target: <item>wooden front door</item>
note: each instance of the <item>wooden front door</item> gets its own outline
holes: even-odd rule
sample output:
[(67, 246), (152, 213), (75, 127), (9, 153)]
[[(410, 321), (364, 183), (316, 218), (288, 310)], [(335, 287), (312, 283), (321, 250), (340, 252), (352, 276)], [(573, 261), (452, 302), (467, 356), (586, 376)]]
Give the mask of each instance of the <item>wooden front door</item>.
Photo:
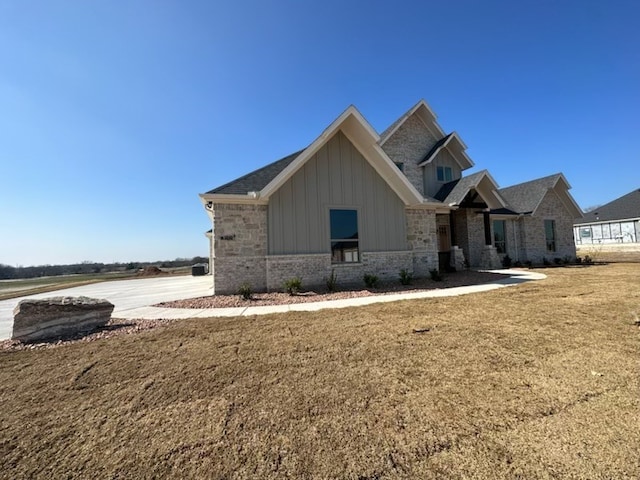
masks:
[(449, 252), (451, 249), (449, 225), (440, 224), (442, 225), (438, 225), (438, 252)]

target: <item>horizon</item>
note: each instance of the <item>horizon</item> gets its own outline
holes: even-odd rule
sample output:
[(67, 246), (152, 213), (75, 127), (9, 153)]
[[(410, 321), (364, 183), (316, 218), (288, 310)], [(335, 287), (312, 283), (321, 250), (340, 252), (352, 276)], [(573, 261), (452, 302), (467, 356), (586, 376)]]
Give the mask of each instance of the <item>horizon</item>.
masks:
[(562, 171), (572, 188), (570, 192), (582, 210), (609, 202), (640, 187), (640, 148), (635, 140), (640, 127), (640, 30), (640, 4), (616, 0), (615, 8), (600, 2), (457, 2), (441, 6), (401, 1), (390, 9), (386, 2), (323, 2), (322, 7), (278, 1), (266, 3), (250, 0), (225, 6), (197, 0), (179, 4), (146, 0), (131, 4), (88, 3), (72, 0), (63, 4), (45, 3), (35, 9), (19, 2), (0, 4), (0, 60), (6, 67), (0, 77), (0, 179), (0, 263), (7, 265), (60, 265), (94, 261), (100, 263), (155, 262), (157, 258), (208, 257), (208, 240), (204, 234), (212, 226), (197, 196), (307, 146), (352, 103), (380, 134), (422, 97), (431, 106), (445, 132), (457, 131), (475, 165), (465, 175), (487, 168), (502, 188)]

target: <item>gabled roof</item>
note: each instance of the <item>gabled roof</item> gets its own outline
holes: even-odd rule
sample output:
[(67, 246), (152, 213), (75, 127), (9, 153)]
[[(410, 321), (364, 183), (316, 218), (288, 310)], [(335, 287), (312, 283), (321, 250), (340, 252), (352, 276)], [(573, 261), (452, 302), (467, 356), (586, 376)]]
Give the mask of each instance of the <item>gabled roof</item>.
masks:
[(487, 170), (483, 170), (457, 180), (444, 184), (436, 194), (435, 199), (440, 201), (449, 206), (457, 206), (461, 205), (471, 190), (475, 190), (490, 209), (497, 209), (506, 207), (504, 200), (496, 193), (498, 188), (496, 183)]
[(305, 150), (301, 150), (245, 175), (221, 186), (206, 192), (208, 194), (234, 194), (245, 195), (251, 192), (257, 192), (261, 190), (270, 182), (285, 168)]
[(339, 130), (348, 138), (377, 172), (406, 205), (430, 205), (434, 203), (421, 195), (385, 153), (378, 143), (380, 139), (377, 133), (354, 106), (350, 106), (315, 140), (307, 148), (208, 192), (200, 195), (202, 203), (219, 201), (250, 202), (266, 203), (271, 195), (276, 191), (330, 140)]
[(636, 189), (631, 192), (621, 197), (584, 214), (584, 218), (579, 218), (575, 223), (580, 224), (618, 220), (633, 219), (640, 218), (640, 189)]
[(558, 194), (565, 205), (576, 216), (581, 215), (581, 210), (568, 192), (571, 187), (562, 173), (558, 173), (498, 190), (500, 194), (506, 201), (510, 209), (517, 212), (525, 214), (533, 214), (542, 201), (544, 197), (550, 190), (554, 190)]
[(418, 164), (419, 166), (423, 166), (433, 161), (442, 149), (447, 148), (462, 170), (470, 168), (474, 165), (473, 161), (466, 155), (465, 151), (467, 147), (455, 131), (444, 137), (436, 143), (422, 160)]
[(446, 135), (439, 125), (436, 120), (436, 116), (424, 99), (422, 99), (418, 102), (406, 112), (384, 131), (380, 136), (379, 144), (382, 145), (406, 122), (408, 118), (415, 114), (421, 119), (427, 128), (433, 133), (436, 138)]

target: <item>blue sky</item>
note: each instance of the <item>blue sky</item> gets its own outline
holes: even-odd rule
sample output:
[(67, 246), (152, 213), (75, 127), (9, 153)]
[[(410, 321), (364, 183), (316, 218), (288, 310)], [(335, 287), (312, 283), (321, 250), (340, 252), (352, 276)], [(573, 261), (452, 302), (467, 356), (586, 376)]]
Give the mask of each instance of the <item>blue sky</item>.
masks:
[(0, 263), (18, 265), (172, 259), (207, 254), (208, 219), (196, 195), (306, 146), (351, 103), (381, 132), (422, 97), (431, 105), (445, 131), (458, 131), (478, 169), (488, 168), (501, 187), (562, 171), (574, 188), (570, 191), (581, 207), (605, 203), (640, 186), (640, 3), (629, 1), (459, 1), (455, 2), (289, 1), (26, 1), (0, 0)]

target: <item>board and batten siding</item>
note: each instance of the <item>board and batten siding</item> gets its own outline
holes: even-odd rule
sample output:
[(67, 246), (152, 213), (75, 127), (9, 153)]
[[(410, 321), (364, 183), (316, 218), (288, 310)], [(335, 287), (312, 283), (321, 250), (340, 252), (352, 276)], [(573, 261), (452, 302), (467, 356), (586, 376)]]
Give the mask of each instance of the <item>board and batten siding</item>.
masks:
[(405, 206), (402, 201), (341, 131), (336, 134), (285, 183), (270, 197), (268, 211), (268, 251), (270, 255), (330, 253), (329, 208), (353, 208), (358, 210), (360, 252), (393, 251), (407, 250)]

